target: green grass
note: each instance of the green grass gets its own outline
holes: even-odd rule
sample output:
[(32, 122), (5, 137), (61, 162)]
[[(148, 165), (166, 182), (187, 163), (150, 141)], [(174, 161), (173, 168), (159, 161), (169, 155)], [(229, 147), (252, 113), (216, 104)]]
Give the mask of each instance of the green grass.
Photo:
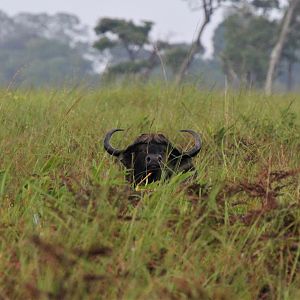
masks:
[[(226, 94), (209, 91), (200, 91), (194, 86), (174, 87), (154, 84), (145, 85), (112, 86), (94, 91), (82, 88), (59, 90), (0, 91), (0, 297), (6, 299), (42, 298), (76, 299), (300, 299), (300, 213), (299, 206), (300, 178), (296, 169), (300, 167), (300, 95), (278, 95), (266, 98), (259, 93), (245, 91)], [(189, 136), (177, 133), (181, 129), (193, 129), (202, 134), (203, 148), (194, 161), (199, 175), (195, 181), (201, 189), (189, 187), (184, 174), (177, 175), (168, 182), (160, 182), (133, 198), (133, 192), (124, 179), (124, 170), (103, 150), (102, 139), (107, 130), (117, 127), (128, 129), (123, 133), (116, 133), (112, 142), (116, 147), (125, 147), (139, 134), (145, 132), (164, 132), (176, 145), (186, 148), (190, 143)]]

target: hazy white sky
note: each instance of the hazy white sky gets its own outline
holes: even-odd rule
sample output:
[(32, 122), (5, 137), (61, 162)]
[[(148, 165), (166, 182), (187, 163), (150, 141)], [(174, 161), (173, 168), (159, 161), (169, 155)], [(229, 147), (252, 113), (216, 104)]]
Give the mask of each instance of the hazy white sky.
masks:
[[(16, 14), (20, 12), (30, 12), (35, 13), (46, 12), (52, 14), (58, 12), (67, 12), (75, 14), (79, 16), (83, 23), (94, 27), (98, 19), (102, 17), (115, 17), (131, 19), (135, 21), (148, 20), (154, 21), (156, 24), (153, 31), (153, 38), (163, 38), (172, 41), (184, 41), (191, 42), (200, 23), (202, 16), (200, 11), (191, 11), (188, 6), (187, 1), (181, 0), (88, 0), (25, 0), (1, 0), (0, 5), (0, 10), (2, 10), (10, 15)], [(203, 43), (207, 46), (209, 54), (212, 50), (210, 42), (213, 30), (221, 19), (221, 12), (218, 12), (212, 25), (206, 31), (203, 37)]]

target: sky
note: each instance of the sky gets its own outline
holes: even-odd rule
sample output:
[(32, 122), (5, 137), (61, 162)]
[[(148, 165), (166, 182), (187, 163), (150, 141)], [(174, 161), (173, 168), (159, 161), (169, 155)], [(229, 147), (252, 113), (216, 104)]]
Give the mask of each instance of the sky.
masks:
[[(28, 0), (24, 1), (20, 0), (1, 0), (0, 5), (0, 9), (11, 16), (21, 12), (26, 12), (37, 13), (46, 12), (52, 14), (59, 12), (65, 12), (75, 14), (80, 17), (81, 21), (93, 28), (99, 18), (106, 17), (115, 17), (129, 19), (138, 22), (144, 20), (150, 20), (155, 22), (152, 36), (154, 40), (159, 39), (164, 39), (173, 42), (179, 42), (183, 41), (188, 42), (192, 41), (198, 28), (201, 23), (202, 17), (201, 11), (192, 11), (189, 6), (187, 0), (86, 0), (82, 1), (78, 0)], [(212, 22), (204, 33), (202, 41), (207, 50), (206, 56), (209, 57), (213, 51), (211, 40), (214, 30), (222, 18), (222, 14), (219, 10), (215, 16)]]

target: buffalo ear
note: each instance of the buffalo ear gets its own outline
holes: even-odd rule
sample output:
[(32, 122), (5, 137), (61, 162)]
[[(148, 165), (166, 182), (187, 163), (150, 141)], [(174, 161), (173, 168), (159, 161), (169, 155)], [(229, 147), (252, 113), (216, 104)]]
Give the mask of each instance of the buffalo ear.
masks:
[(125, 150), (119, 157), (120, 162), (128, 169), (131, 169), (132, 168), (133, 160), (133, 152), (131, 151)]
[(180, 162), (182, 158), (181, 152), (177, 149), (173, 147), (172, 146), (171, 150), (168, 155), (168, 164), (170, 168), (174, 171), (175, 171), (180, 163)]
[(172, 147), (170, 152), (169, 157), (172, 159), (176, 159), (182, 156), (181, 150), (180, 152), (177, 148)]
[(181, 151), (176, 148), (173, 148), (170, 153), (169, 158), (169, 165), (173, 171), (179, 172), (183, 172), (192, 170), (194, 169), (191, 157), (184, 155)]

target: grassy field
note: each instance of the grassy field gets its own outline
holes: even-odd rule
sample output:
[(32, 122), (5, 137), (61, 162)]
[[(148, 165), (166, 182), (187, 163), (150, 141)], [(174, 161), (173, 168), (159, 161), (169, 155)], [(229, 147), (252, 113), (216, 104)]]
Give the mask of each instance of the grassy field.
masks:
[[(300, 299), (300, 175), (300, 95), (278, 95), (267, 98), (258, 93), (244, 91), (227, 94), (209, 91), (200, 91), (192, 86), (177, 87), (154, 85), (110, 87), (99, 90), (79, 88), (62, 90), (0, 91), (0, 299), (7, 299), (213, 299)], [(186, 181), (186, 174), (179, 174), (168, 181), (153, 185), (137, 195), (124, 180), (124, 170), (103, 150), (102, 139), (107, 130), (116, 127), (126, 128), (125, 132), (114, 135), (112, 142), (116, 147), (125, 147), (139, 134), (145, 132), (164, 132), (177, 146), (188, 147), (191, 141), (189, 136), (179, 133), (180, 129), (193, 129), (201, 134), (204, 146), (194, 161), (199, 176), (194, 182)]]

